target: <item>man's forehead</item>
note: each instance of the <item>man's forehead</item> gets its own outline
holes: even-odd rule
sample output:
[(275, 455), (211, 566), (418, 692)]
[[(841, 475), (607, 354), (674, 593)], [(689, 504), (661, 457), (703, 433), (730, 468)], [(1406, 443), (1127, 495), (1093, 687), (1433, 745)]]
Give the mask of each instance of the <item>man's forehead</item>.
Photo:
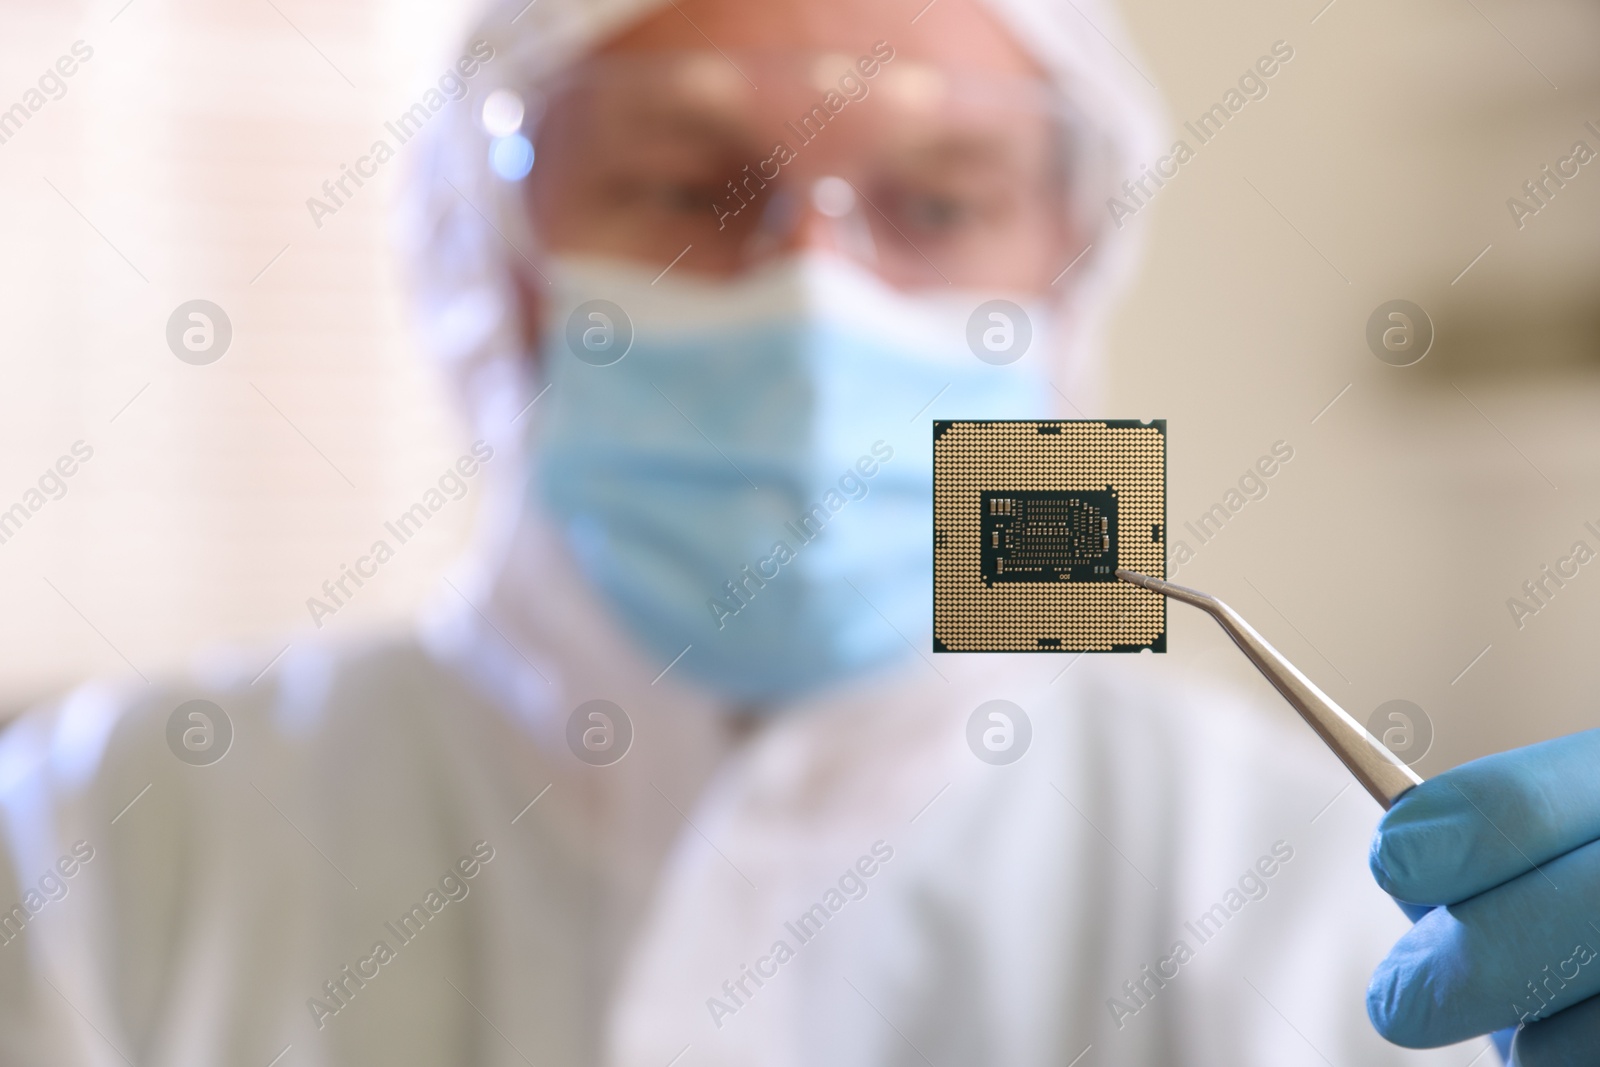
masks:
[(672, 0), (601, 45), (596, 51), (601, 55), (701, 48), (865, 55), (881, 40), (904, 58), (946, 69), (1040, 78), (1045, 74), (1028, 50), (982, 0), (826, 0)]
[(873, 96), (878, 104), (901, 113), (958, 113), (982, 102), (1050, 104), (1049, 91), (1034, 81), (977, 76), (883, 53), (891, 58), (825, 53), (723, 51), (699, 50), (599, 56), (584, 63), (570, 75), (567, 84), (603, 106), (683, 110), (738, 115), (809, 100), (823, 103), (829, 94), (852, 99)]
[[(578, 69), (570, 89), (587, 103), (580, 105), (583, 136), (636, 144), (646, 141), (769, 146), (774, 140), (809, 141), (822, 118), (829, 132), (807, 151), (872, 147), (917, 151), (925, 162), (955, 165), (993, 160), (1015, 145), (1038, 143), (1049, 125), (1055, 98), (1048, 88), (1034, 81), (955, 73), (912, 62), (872, 63), (866, 76), (857, 62), (832, 52), (814, 55), (703, 52), (598, 57)], [(747, 79), (759, 80), (759, 91)]]

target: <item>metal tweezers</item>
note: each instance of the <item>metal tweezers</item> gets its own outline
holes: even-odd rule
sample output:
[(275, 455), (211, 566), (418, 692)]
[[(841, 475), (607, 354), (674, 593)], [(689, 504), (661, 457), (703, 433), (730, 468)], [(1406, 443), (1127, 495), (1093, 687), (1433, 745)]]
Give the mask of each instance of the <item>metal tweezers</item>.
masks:
[(1386, 809), (1422, 779), (1266, 641), (1234, 610), (1214, 596), (1119, 567), (1114, 574), (1121, 580), (1193, 606), (1210, 614), (1256, 667), (1321, 738), (1368, 792)]

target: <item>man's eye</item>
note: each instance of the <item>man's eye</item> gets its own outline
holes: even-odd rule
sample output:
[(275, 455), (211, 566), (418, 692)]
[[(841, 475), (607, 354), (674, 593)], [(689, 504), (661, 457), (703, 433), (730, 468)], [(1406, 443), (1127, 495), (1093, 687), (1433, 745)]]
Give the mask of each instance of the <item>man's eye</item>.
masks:
[(640, 206), (653, 211), (671, 215), (694, 214), (708, 214), (719, 198), (719, 190), (707, 181), (692, 179), (653, 178), (641, 180), (635, 184), (633, 198)]
[(905, 219), (912, 227), (929, 232), (947, 232), (972, 223), (977, 217), (976, 206), (969, 201), (959, 197), (940, 195), (916, 195), (903, 198), (902, 209)]
[(721, 193), (710, 181), (641, 175), (618, 176), (609, 182), (609, 195), (605, 198), (617, 209), (635, 212), (646, 212), (659, 217), (710, 214)]
[(705, 213), (717, 198), (715, 189), (708, 184), (693, 182), (665, 181), (656, 184), (652, 190), (652, 200), (659, 206), (669, 211)]

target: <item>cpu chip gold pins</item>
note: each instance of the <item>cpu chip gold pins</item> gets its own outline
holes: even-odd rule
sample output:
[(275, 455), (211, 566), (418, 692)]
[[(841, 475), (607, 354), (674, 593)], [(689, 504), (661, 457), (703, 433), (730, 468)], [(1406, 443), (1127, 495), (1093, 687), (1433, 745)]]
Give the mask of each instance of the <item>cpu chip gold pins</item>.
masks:
[(944, 421), (934, 421), (934, 650), (938, 652), (1165, 652), (1166, 601), (1160, 594), (1116, 579), (1119, 567), (1155, 577), (1165, 576), (1165, 420)]

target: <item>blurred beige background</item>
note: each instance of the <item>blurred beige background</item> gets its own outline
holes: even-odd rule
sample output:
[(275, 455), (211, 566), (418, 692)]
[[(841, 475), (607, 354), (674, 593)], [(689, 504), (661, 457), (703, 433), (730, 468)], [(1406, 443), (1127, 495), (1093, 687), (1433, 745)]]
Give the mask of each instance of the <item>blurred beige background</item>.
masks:
[[(1600, 439), (1600, 161), (1587, 165), (1519, 232), (1505, 204), (1523, 185), (1600, 125), (1600, 10), (1562, 0), (1430, 0), (1397, 10), (1354, 0), (1269, 5), (1236, 0), (1195, 10), (1140, 0), (1126, 7), (1143, 71), (1167, 96), (1174, 124), (1197, 118), (1279, 39), (1296, 55), (1138, 217), (1153, 223), (1145, 269), (1114, 330), (1111, 415), (1168, 418), (1172, 526), (1177, 537), (1279, 439), (1296, 450), (1263, 499), (1246, 505), (1178, 576), (1228, 599), (1357, 717), (1396, 696), (1421, 704), (1437, 727), (1425, 774), (1492, 750), (1599, 723), (1600, 564), (1590, 565), (1519, 631), (1504, 602), (1581, 537), (1600, 549)], [(134, 686), (222, 644), (265, 669), (287, 642), (310, 639), (306, 601), (446, 468), (467, 442), (409, 334), (386, 208), (405, 153), (319, 230), (304, 205), (453, 59), (466, 7), (374, 0), (331, 6), (276, 0), (229, 5), (117, 0), (89, 5), (0, 5), (0, 107), (9, 106), (80, 39), (94, 55), (0, 152), (0, 507), (8, 507), (80, 438), (95, 455), (0, 551), (0, 714), (9, 714), (91, 675)], [(471, 503), (440, 516), (324, 627), (335, 638), (404, 622), (462, 543)], [(1363, 340), (1367, 317), (1380, 303), (1403, 296), (1430, 311), (1438, 337), (1424, 362), (1403, 370), (1379, 363)], [(223, 305), (236, 333), (226, 359), (203, 369), (178, 363), (163, 343), (171, 309), (194, 297)], [(1170, 666), (1228, 678), (1273, 702), (1208, 619), (1174, 611)]]
[[(1581, 537), (1600, 550), (1582, 522), (1600, 517), (1600, 159), (1587, 165), (1519, 232), (1505, 202), (1580, 139), (1600, 150), (1584, 120), (1600, 121), (1600, 9), (1582, 3), (1441, 0), (1397, 7), (1317, 0), (1287, 6), (1241, 3), (1188, 11), (1141, 2), (1127, 9), (1150, 68), (1178, 121), (1197, 118), (1274, 39), (1292, 43), (1296, 57), (1157, 198), (1149, 259), (1115, 336), (1116, 409), (1169, 418), (1169, 520), (1178, 536), (1278, 439), (1292, 443), (1296, 457), (1180, 573), (1180, 579), (1226, 598), (1360, 720), (1390, 698), (1410, 699), (1432, 716), (1437, 740), (1418, 768), (1426, 775), (1486, 752), (1600, 724), (1600, 567), (1590, 565), (1519, 631), (1505, 602)], [(1430, 311), (1438, 336), (1423, 362), (1403, 370), (1378, 362), (1364, 343), (1368, 315), (1392, 298), (1409, 298)], [(1209, 619), (1187, 611), (1173, 625), (1174, 662), (1230, 676), (1282, 709)]]

